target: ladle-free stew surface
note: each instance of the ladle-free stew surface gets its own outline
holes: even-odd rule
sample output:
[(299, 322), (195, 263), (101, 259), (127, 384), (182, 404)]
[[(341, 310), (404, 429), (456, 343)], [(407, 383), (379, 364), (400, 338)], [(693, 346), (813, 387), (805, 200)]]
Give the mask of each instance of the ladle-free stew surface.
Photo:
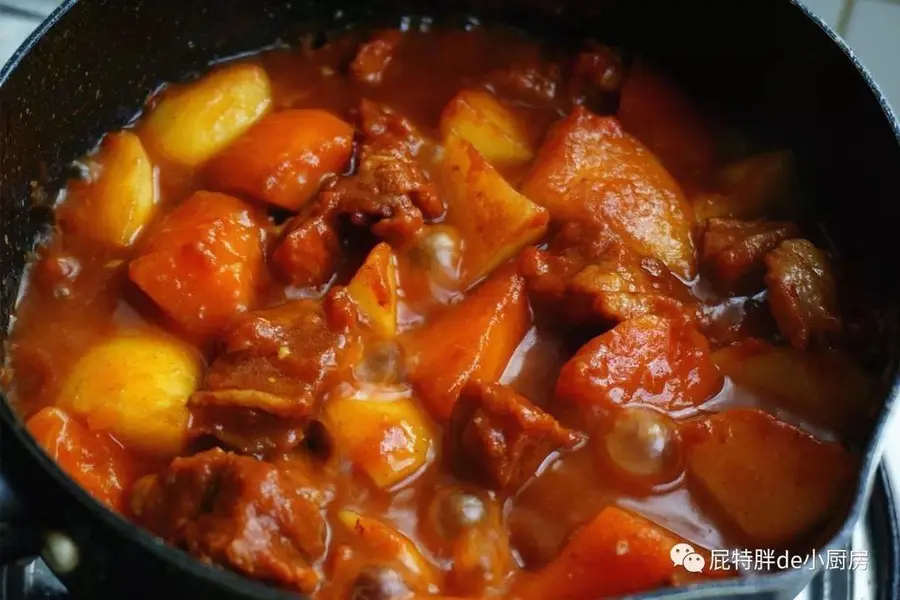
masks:
[[(468, 31), (386, 31), (344, 35), (319, 48), (278, 49), (215, 67), (194, 81), (170, 85), (152, 98), (133, 127), (106, 135), (60, 198), (56, 228), (32, 262), (11, 338), (7, 388), (39, 444), (95, 499), (204, 561), (319, 599), (453, 598), (590, 599), (741, 574), (714, 557), (713, 550), (748, 548), (803, 553), (828, 539), (855, 485), (858, 458), (847, 447), (868, 425), (870, 380), (854, 351), (869, 332), (841, 294), (843, 273), (824, 245), (800, 224), (793, 156), (783, 147), (751, 152), (654, 65), (591, 41), (569, 54), (505, 30), (474, 28)], [(672, 548), (688, 542), (697, 553), (674, 565)]]

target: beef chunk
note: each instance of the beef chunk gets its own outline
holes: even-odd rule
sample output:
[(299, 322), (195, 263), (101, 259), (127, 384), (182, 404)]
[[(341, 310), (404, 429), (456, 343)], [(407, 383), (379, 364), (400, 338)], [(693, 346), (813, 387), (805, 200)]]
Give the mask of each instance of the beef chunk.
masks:
[(425, 223), (443, 217), (444, 207), (431, 182), (415, 158), (425, 142), (411, 123), (388, 108), (363, 99), (360, 111), (365, 140), (359, 152), (359, 166), (356, 174), (324, 182), (318, 197), (307, 209), (288, 222), (272, 256), (272, 263), (281, 278), (297, 286), (318, 286), (327, 283), (334, 274), (343, 255), (337, 232), (341, 223), (348, 222), (354, 226), (370, 228), (373, 234), (399, 247), (412, 241)]
[(426, 142), (425, 138), (411, 122), (389, 107), (363, 98), (358, 109), (361, 128), (365, 136), (367, 146), (371, 148), (383, 148), (389, 146), (396, 146), (413, 157), (417, 157), (425, 146)]
[(548, 305), (569, 322), (577, 324), (596, 322), (613, 324), (646, 314), (677, 316), (685, 313), (685, 303), (692, 301), (687, 288), (673, 276), (658, 259), (634, 255), (606, 230), (597, 230), (579, 223), (570, 223), (563, 227), (547, 251), (529, 247), (523, 252), (520, 264), (522, 274), (526, 277), (532, 297), (540, 304)]
[(389, 108), (364, 99), (360, 106), (360, 115), (366, 140), (360, 152), (359, 169), (355, 176), (341, 179), (335, 189), (338, 199), (338, 212), (349, 216), (355, 224), (372, 226), (373, 233), (392, 242), (407, 242), (418, 230), (424, 220), (438, 219), (444, 214), (444, 207), (430, 181), (416, 158), (425, 143), (424, 139), (411, 123)]
[(558, 64), (544, 61), (537, 57), (530, 57), (519, 61), (508, 68), (500, 69), (492, 72), (486, 77), (485, 87), (495, 94), (516, 101), (538, 106), (555, 106), (560, 102), (568, 109), (568, 105), (560, 99), (564, 94), (564, 84), (562, 72)]
[(351, 72), (358, 81), (371, 85), (377, 85), (382, 82), (385, 72), (391, 61), (403, 38), (403, 33), (398, 30), (385, 30), (375, 34), (371, 40), (361, 46), (351, 65)]
[(581, 434), (562, 428), (554, 418), (529, 402), (526, 398), (499, 384), (491, 384), (472, 380), (463, 390), (453, 410), (450, 428), (451, 457), (456, 467), (473, 471), (490, 486), (501, 490), (514, 491), (532, 476), (551, 452), (565, 448), (572, 448), (582, 440)]
[(301, 418), (308, 415), (331, 374), (343, 367), (345, 351), (354, 341), (354, 311), (344, 289), (336, 288), (321, 302), (306, 299), (290, 301), (274, 308), (248, 313), (235, 320), (224, 332), (220, 352), (209, 367), (203, 389), (192, 395), (190, 406), (226, 406), (260, 410), (285, 417)]
[(798, 234), (795, 224), (789, 222), (745, 221), (737, 219), (726, 219), (714, 218), (709, 220), (703, 239), (702, 250), (702, 259), (720, 290), (735, 293), (751, 293), (759, 291), (763, 286), (763, 277), (765, 270), (764, 257), (782, 241)]
[(131, 496), (131, 505), (136, 521), (158, 535), (204, 561), (230, 568), (252, 577), (266, 580), (303, 592), (311, 592), (316, 588), (318, 577), (311, 564), (324, 554), (326, 539), (326, 524), (320, 511), (325, 499), (296, 469), (278, 469), (275, 465), (213, 449), (190, 457), (177, 458), (161, 473), (146, 477), (137, 483)]
[(260, 457), (275, 456), (291, 451), (303, 442), (309, 421), (305, 418), (291, 419), (255, 409), (248, 409), (241, 406), (223, 406), (192, 406), (188, 430), (188, 436), (192, 443), (193, 448), (209, 448), (211, 440), (225, 448), (244, 454)]
[(329, 282), (334, 275), (343, 257), (334, 211), (336, 207), (332, 198), (330, 202), (318, 201), (310, 205), (299, 215), (290, 220), (285, 226), (271, 259), (271, 263), (278, 275), (290, 284), (300, 287), (315, 287), (322, 286)]
[(782, 334), (796, 348), (805, 349), (813, 338), (826, 338), (841, 331), (842, 325), (839, 313), (835, 279), (826, 255), (807, 240), (791, 239), (783, 242), (765, 257), (766, 274), (765, 278), (770, 308)]
[(600, 108), (614, 108), (612, 102), (614, 98), (613, 93), (618, 92), (622, 85), (626, 72), (621, 55), (610, 47), (604, 46), (595, 42), (589, 41), (584, 49), (578, 55), (573, 66), (571, 76), (569, 80), (569, 92), (574, 104)]

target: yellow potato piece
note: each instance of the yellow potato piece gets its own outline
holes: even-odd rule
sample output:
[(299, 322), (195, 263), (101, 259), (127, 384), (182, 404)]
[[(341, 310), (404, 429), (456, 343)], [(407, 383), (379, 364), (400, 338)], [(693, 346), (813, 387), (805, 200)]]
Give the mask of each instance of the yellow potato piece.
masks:
[(127, 130), (105, 136), (98, 152), (90, 158), (88, 163), (89, 181), (76, 183), (71, 188), (72, 194), (65, 210), (66, 220), (76, 228), (78, 232), (99, 242), (115, 247), (129, 247), (152, 217), (157, 197), (154, 168), (138, 136)]
[(323, 422), (328, 430), (334, 437), (338, 448), (380, 488), (389, 488), (405, 480), (418, 472), (434, 457), (434, 437), (430, 426), (422, 412), (413, 402), (408, 389), (377, 387), (370, 390), (358, 391), (352, 394), (329, 399), (324, 407)]
[(356, 303), (363, 321), (378, 335), (384, 338), (394, 338), (397, 327), (397, 310), (398, 304), (396, 262), (392, 249), (386, 242), (380, 242), (369, 254), (366, 260), (351, 280), (347, 288), (351, 298)]
[(864, 372), (847, 358), (837, 352), (818, 350), (806, 352), (783, 346), (775, 346), (754, 342), (745, 342), (714, 351), (712, 360), (723, 374), (729, 377), (738, 390), (750, 393), (764, 401), (788, 410), (807, 422), (850, 436), (866, 431), (877, 411), (873, 410), (872, 382)]
[(751, 547), (783, 549), (814, 530), (839, 509), (854, 486), (858, 461), (838, 444), (822, 441), (757, 409), (736, 408), (683, 424), (681, 428), (688, 486), (702, 494), (741, 534), (741, 541)]
[(189, 414), (185, 404), (200, 382), (202, 361), (195, 350), (179, 341), (146, 331), (135, 331), (119, 335), (90, 349), (76, 364), (66, 380), (57, 403), (60, 408), (82, 417), (92, 430), (110, 432), (125, 445), (162, 456), (173, 456), (179, 453), (184, 445)]
[(413, 585), (424, 587), (435, 581), (435, 574), (431, 566), (412, 541), (397, 530), (378, 519), (366, 516), (351, 510), (344, 509), (338, 512), (338, 521), (357, 538), (354, 548), (372, 557), (382, 560), (386, 558), (396, 561), (402, 566)]
[(220, 69), (191, 84), (168, 90), (149, 114), (142, 133), (149, 146), (169, 160), (188, 166), (200, 165), (224, 148), (246, 131), (265, 114), (272, 102), (270, 83), (265, 71), (260, 66), (239, 64)]
[(518, 254), (525, 246), (537, 242), (545, 234), (549, 218), (548, 211), (534, 203), (511, 187), (505, 180), (484, 158), (473, 145), (458, 135), (451, 133), (445, 140), (445, 150), (441, 171), (448, 204), (446, 223), (457, 227), (463, 241), (463, 283), (470, 283), (476, 281), (507, 260)]
[(490, 93), (478, 90), (463, 90), (444, 109), (440, 122), (440, 129), (443, 136), (448, 137), (452, 132), (472, 144), (491, 165), (498, 166), (517, 166), (529, 162), (534, 156), (534, 150), (527, 130), (514, 111), (503, 104)]

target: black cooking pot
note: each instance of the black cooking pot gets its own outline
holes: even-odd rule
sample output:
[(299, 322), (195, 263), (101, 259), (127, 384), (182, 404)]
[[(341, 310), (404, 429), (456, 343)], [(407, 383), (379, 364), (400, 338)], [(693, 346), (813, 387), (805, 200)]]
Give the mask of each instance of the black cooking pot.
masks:
[[(8, 330), (27, 255), (52, 218), (50, 199), (64, 182), (70, 162), (94, 146), (102, 134), (130, 122), (148, 94), (161, 83), (202, 71), (210, 61), (280, 42), (291, 43), (304, 34), (323, 34), (351, 26), (396, 23), (401, 14), (425, 14), (450, 21), (473, 15), (486, 22), (503, 21), (565, 45), (589, 37), (630, 48), (661, 63), (709, 107), (740, 128), (761, 148), (793, 148), (815, 211), (841, 255), (858, 266), (889, 308), (897, 308), (900, 204), (896, 175), (900, 172), (900, 130), (883, 97), (841, 40), (793, 0), (594, 0), (450, 0), (438, 3), (395, 0), (337, 1), (314, 0), (72, 0), (65, 3), (26, 42), (0, 73), (0, 227), (2, 235), (0, 333)], [(78, 560), (53, 563), (71, 570), (57, 573), (74, 594), (93, 597), (173, 599), (293, 597), (198, 562), (102, 508), (68, 478), (35, 445), (5, 400), (0, 403), (2, 457), (3, 543), (8, 552), (17, 541), (22, 552), (54, 530), (74, 542)], [(865, 505), (879, 458), (879, 439), (900, 393), (896, 356), (900, 348), (900, 336), (893, 333), (881, 355), (884, 408), (862, 448), (864, 459), (854, 503), (829, 548), (843, 548)], [(813, 574), (804, 570), (651, 593), (646, 598), (728, 597), (793, 598)], [(7, 502), (10, 490), (21, 511)]]

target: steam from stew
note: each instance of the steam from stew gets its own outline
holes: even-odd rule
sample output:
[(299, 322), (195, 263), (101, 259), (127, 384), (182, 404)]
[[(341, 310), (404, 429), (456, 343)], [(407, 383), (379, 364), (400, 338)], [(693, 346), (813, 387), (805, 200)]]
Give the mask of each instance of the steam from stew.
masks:
[[(467, 31), (385, 31), (345, 34), (318, 48), (276, 49), (216, 67), (195, 81), (170, 85), (152, 98), (133, 127), (107, 135), (65, 191), (57, 208), (57, 229), (33, 261), (11, 339), (9, 392), (38, 442), (98, 501), (207, 562), (319, 599), (507, 598), (586, 600), (731, 575), (711, 568), (710, 550), (724, 548), (806, 549), (825, 539), (856, 478), (857, 458), (848, 448), (869, 422), (871, 381), (853, 350), (871, 331), (840, 293), (842, 270), (799, 220), (791, 152), (776, 148), (750, 154), (727, 142), (726, 129), (652, 65), (591, 41), (570, 55), (506, 30), (475, 27)], [(687, 541), (706, 561), (701, 573), (674, 564), (669, 551)]]

